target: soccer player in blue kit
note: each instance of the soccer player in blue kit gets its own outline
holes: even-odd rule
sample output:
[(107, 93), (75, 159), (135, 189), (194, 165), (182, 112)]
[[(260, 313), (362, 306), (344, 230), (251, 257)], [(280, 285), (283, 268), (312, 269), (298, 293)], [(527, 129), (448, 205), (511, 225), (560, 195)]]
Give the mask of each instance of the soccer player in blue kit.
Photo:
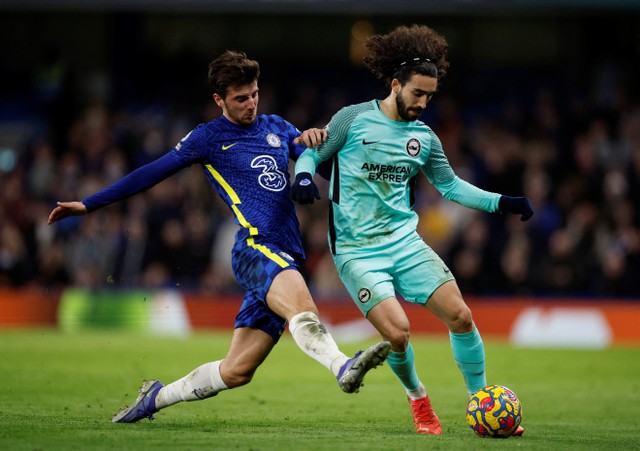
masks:
[(210, 183), (232, 211), (239, 228), (232, 254), (234, 275), (245, 290), (243, 302), (235, 321), (235, 328), (227, 355), (222, 359), (202, 365), (180, 379), (166, 385), (157, 380), (145, 380), (136, 401), (113, 416), (112, 422), (132, 423), (144, 418), (152, 419), (158, 410), (182, 401), (194, 401), (212, 397), (224, 390), (238, 387), (249, 383), (258, 367), (266, 358), (278, 341), (286, 325), (299, 348), (331, 371), (343, 392), (357, 392), (367, 371), (383, 363), (390, 351), (390, 343), (382, 341), (348, 359), (318, 319), (318, 311), (299, 270), (305, 257), (294, 205), (291, 199), (288, 167), (289, 159), (296, 160), (306, 147), (315, 146), (327, 137), (324, 131), (313, 128), (302, 133), (278, 115), (257, 115), (259, 64), (241, 52), (227, 51), (210, 63), (208, 75), (216, 104), (222, 109), (222, 116), (207, 123), (198, 125), (169, 152), (155, 161), (135, 170), (110, 186), (79, 202), (58, 202), (47, 220), (51, 224), (66, 217), (86, 214), (144, 191), (180, 170), (195, 164), (201, 164)]
[[(397, 291), (408, 302), (426, 306), (448, 326), (453, 356), (462, 373), (469, 395), (487, 385), (483, 342), (451, 271), (417, 233), (418, 216), (413, 209), (413, 182), (420, 171), (445, 198), (467, 207), (486, 211), (519, 214), (524, 222), (533, 215), (529, 199), (522, 197), (510, 197), (485, 191), (457, 177), (447, 160), (438, 136), (418, 119), (437, 90), (439, 80), (446, 75), (448, 44), (444, 38), (428, 27), (414, 25), (410, 27), (399, 27), (388, 34), (371, 36), (365, 43), (370, 53), (363, 61), (376, 77), (385, 83), (390, 92), (385, 99), (348, 106), (337, 112), (327, 126), (328, 139), (318, 146), (305, 151), (295, 165), (296, 178), (292, 188), (293, 199), (301, 203), (311, 203), (320, 196), (312, 178), (320, 162), (333, 161), (332, 179), (329, 185), (329, 245), (340, 277), (357, 306), (379, 332), (393, 346), (387, 362), (405, 389), (411, 406), (415, 428), (419, 434), (442, 434), (442, 427), (433, 409), (426, 389), (416, 372), (408, 318), (396, 296)], [(522, 435), (523, 428), (519, 427), (514, 435)]]

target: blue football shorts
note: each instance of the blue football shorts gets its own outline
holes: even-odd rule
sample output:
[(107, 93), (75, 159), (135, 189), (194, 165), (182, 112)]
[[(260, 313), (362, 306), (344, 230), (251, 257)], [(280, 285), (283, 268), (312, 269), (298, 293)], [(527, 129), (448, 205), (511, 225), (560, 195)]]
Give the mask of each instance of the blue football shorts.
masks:
[(442, 260), (424, 241), (415, 231), (405, 238), (378, 248), (362, 249), (352, 252), (333, 256), (340, 277), (352, 298), (365, 317), (372, 308), (382, 301), (399, 293), (408, 302), (425, 305), (434, 291), (444, 283), (454, 279), (452, 273)]
[(234, 328), (249, 327), (261, 330), (269, 335), (277, 342), (284, 331), (286, 324), (286, 320), (275, 313), (267, 306), (266, 299), (267, 293), (275, 277), (282, 271), (291, 269), (299, 271), (299, 266), (295, 259), (275, 245), (267, 244), (256, 244), (250, 239), (235, 243), (232, 254), (232, 265), (234, 274), (239, 284), (244, 288), (245, 292), (242, 305), (236, 317)]

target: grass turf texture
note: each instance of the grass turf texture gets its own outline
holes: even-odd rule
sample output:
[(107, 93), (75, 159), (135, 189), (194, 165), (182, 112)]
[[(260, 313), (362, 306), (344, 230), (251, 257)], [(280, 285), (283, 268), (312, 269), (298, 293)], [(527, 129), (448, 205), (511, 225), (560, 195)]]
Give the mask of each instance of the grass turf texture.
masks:
[[(409, 407), (400, 385), (386, 364), (368, 375), (361, 393), (352, 395), (342, 393), (330, 373), (298, 350), (289, 335), (285, 335), (249, 385), (203, 401), (179, 404), (157, 413), (155, 422), (144, 420), (134, 424), (111, 424), (111, 415), (135, 399), (141, 380), (152, 377), (169, 383), (203, 363), (223, 357), (231, 334), (195, 334), (188, 338), (158, 338), (114, 332), (61, 333), (55, 330), (0, 331), (0, 450), (173, 449), (318, 450), (366, 449), (370, 450), (475, 449), (640, 449), (640, 348), (615, 348), (601, 351), (515, 349), (503, 342), (485, 340), (490, 383), (505, 385), (517, 392), (523, 404), (524, 438), (482, 439), (475, 436), (465, 422), (466, 393), (446, 339), (419, 337), (413, 339), (419, 373), (427, 384), (433, 404), (443, 424), (443, 436), (419, 436), (414, 432)], [(351, 353), (372, 342), (342, 345), (344, 352)]]

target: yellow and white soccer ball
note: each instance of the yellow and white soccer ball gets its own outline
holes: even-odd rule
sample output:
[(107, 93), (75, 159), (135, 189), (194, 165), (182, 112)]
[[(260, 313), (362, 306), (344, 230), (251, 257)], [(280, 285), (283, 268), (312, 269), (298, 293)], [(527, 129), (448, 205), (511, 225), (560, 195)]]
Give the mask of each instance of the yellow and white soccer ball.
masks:
[(480, 437), (489, 437), (502, 438), (511, 436), (521, 423), (522, 417), (522, 407), (520, 401), (513, 391), (504, 386), (494, 385), (490, 385), (481, 389), (472, 395), (467, 405), (466, 416), (467, 421), (472, 430)]

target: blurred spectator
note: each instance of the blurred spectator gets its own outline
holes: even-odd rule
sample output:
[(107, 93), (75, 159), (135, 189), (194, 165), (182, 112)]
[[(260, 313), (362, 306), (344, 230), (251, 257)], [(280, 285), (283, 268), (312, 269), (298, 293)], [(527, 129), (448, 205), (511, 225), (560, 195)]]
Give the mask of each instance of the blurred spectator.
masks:
[(7, 221), (2, 221), (0, 224), (0, 286), (17, 286), (29, 281), (27, 279), (29, 271), (27, 255), (27, 248), (19, 229), (14, 223)]

